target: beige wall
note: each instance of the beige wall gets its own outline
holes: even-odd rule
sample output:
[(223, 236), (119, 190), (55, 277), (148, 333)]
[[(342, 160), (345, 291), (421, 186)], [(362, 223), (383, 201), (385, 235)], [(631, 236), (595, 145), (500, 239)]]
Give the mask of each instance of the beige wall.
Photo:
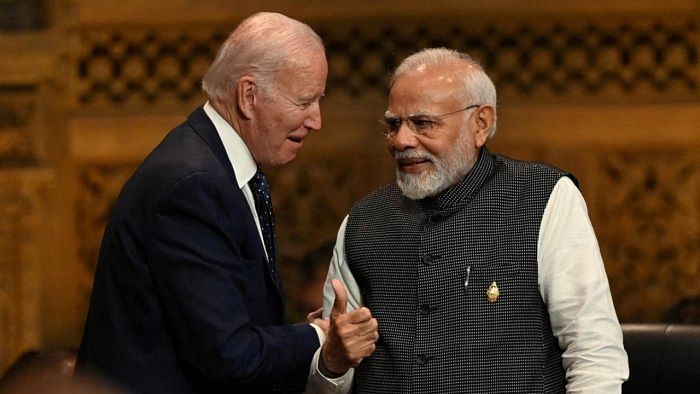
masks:
[(48, 2), (49, 27), (41, 31), (0, 34), (0, 196), (0, 372), (26, 348), (76, 346), (79, 341), (101, 234), (109, 209), (121, 186), (146, 153), (203, 98), (197, 87), (202, 73), (226, 34), (244, 17), (259, 10), (278, 10), (311, 24), (325, 38), (330, 67), (327, 95), (323, 101), (324, 129), (310, 140), (298, 161), (272, 173), (282, 268), (290, 295), (290, 313), (298, 316), (320, 296), (304, 289), (321, 278), (338, 225), (354, 200), (391, 178), (393, 170), (375, 122), (385, 107), (384, 91), (390, 70), (406, 54), (426, 46), (445, 45), (469, 51), (481, 59), (499, 89), (499, 130), (490, 148), (522, 159), (548, 161), (579, 176), (605, 260), (618, 313), (623, 321), (658, 321), (679, 299), (700, 295), (700, 1), (518, 1), (514, 0), (409, 2), (403, 1), (306, 2), (274, 1), (172, 0), (165, 6), (158, 1), (60, 0)]

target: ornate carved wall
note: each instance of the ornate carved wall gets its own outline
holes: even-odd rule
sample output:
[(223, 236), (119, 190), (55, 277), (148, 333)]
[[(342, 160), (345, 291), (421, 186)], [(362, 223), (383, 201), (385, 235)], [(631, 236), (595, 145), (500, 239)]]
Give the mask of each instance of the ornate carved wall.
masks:
[[(445, 46), (465, 50), (481, 60), (499, 90), (499, 132), (490, 144), (492, 149), (523, 159), (547, 161), (574, 172), (580, 179), (605, 260), (619, 316), (624, 321), (659, 321), (670, 307), (685, 297), (700, 296), (700, 129), (700, 1), (670, 1), (546, 2), (491, 1), (381, 2), (362, 0), (351, 3), (312, 1), (302, 10), (291, 2), (269, 0), (233, 5), (228, 0), (174, 1), (165, 10), (159, 1), (133, 0), (121, 8), (106, 0), (49, 2), (50, 27), (28, 36), (0, 38), (0, 46), (21, 55), (0, 60), (0, 70), (12, 71), (0, 79), (0, 174), (28, 174), (0, 182), (0, 230), (0, 364), (0, 370), (20, 351), (32, 346), (75, 346), (80, 336), (103, 226), (111, 205), (127, 177), (148, 151), (202, 99), (198, 81), (222, 40), (240, 19), (260, 9), (281, 11), (310, 23), (325, 40), (330, 67), (327, 94), (322, 103), (324, 126), (294, 163), (271, 173), (283, 275), (290, 293), (290, 314), (299, 317), (320, 300), (317, 284), (322, 279), (338, 225), (354, 200), (393, 177), (393, 170), (375, 120), (384, 112), (387, 76), (406, 54), (427, 46)], [(37, 273), (32, 255), (18, 252), (17, 239), (53, 260)], [(42, 208), (50, 225), (41, 226)], [(16, 336), (21, 332), (31, 333), (25, 340)]]

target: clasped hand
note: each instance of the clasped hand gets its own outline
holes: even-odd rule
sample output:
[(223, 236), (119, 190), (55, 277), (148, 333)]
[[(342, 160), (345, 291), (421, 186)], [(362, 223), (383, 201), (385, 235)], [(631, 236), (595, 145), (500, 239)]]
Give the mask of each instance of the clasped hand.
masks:
[(349, 368), (358, 366), (362, 360), (373, 353), (378, 336), (378, 324), (376, 319), (372, 317), (370, 310), (365, 306), (347, 313), (347, 293), (344, 286), (337, 278), (331, 282), (335, 294), (335, 298), (329, 320), (323, 320), (317, 319), (318, 310), (307, 317), (307, 319), (319, 325), (326, 332), (327, 336), (321, 350), (321, 361), (325, 370), (337, 375), (343, 375)]

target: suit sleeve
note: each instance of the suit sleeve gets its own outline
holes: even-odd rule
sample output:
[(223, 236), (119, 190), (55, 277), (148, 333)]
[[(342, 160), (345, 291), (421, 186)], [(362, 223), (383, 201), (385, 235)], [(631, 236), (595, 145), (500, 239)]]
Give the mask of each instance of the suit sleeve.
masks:
[(312, 357), (319, 344), (317, 334), (309, 324), (287, 325), (264, 327), (251, 324), (249, 306), (252, 287), (264, 283), (259, 271), (251, 269), (258, 261), (245, 258), (237, 237), (245, 237), (250, 232), (241, 228), (249, 225), (248, 213), (240, 207), (232, 207), (232, 201), (243, 200), (235, 194), (237, 190), (210, 173), (197, 172), (183, 178), (159, 201), (149, 224), (151, 240), (148, 250), (148, 261), (155, 288), (172, 332), (179, 357), (210, 380), (221, 383), (254, 385), (260, 389), (284, 386), (303, 390)]

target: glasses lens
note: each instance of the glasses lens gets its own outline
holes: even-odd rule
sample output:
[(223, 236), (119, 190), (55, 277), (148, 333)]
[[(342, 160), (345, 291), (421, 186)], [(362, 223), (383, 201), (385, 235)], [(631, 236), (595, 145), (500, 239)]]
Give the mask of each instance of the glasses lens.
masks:
[(418, 116), (409, 116), (408, 120), (412, 130), (420, 134), (423, 134), (433, 129), (436, 124), (437, 120), (423, 115)]
[(389, 135), (395, 135), (398, 131), (401, 125), (402, 121), (400, 118), (383, 118), (385, 119), (380, 119), (380, 123), (382, 127), (384, 134)]

